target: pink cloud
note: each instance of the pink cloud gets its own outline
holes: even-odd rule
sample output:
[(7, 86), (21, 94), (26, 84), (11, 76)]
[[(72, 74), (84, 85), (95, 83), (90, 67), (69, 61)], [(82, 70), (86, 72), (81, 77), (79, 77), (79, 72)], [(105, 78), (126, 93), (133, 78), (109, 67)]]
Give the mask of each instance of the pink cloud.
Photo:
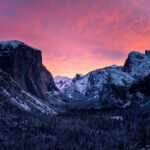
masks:
[(12, 0), (2, 0), (0, 4), (0, 18), (1, 22), (0, 27), (0, 34), (1, 32), (0, 40), (17, 39), (25, 42), (38, 48), (42, 49), (43, 55), (43, 62), (54, 75), (60, 74), (65, 75), (72, 76), (76, 73), (86, 73), (91, 70), (109, 65), (115, 63), (119, 65), (123, 64), (128, 52), (132, 50), (140, 50), (141, 52), (149, 48), (150, 38), (150, 3), (146, 0), (107, 0), (75, 0), (67, 0), (63, 1), (59, 0)]

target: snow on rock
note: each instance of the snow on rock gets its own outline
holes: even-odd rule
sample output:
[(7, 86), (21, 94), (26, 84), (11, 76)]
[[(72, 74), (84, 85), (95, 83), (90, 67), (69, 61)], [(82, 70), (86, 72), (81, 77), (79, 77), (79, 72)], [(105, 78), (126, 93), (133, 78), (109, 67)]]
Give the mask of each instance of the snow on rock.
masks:
[[(18, 46), (20, 46), (20, 45), (28, 46), (28, 45), (20, 41), (17, 41), (17, 40), (2, 41), (0, 42), (0, 45), (2, 47), (2, 49), (6, 48), (6, 47), (8, 48), (9, 47), (13, 48), (14, 49), (17, 48)], [(34, 50), (38, 50), (38, 49), (32, 47)], [(30, 46), (31, 47), (31, 46)]]
[[(64, 76), (56, 76), (54, 79), (54, 81), (58, 89), (63, 93), (65, 93), (65, 91), (69, 88), (72, 92), (76, 86), (77, 88), (76, 87), (77, 91), (77, 92), (81, 93), (85, 93), (86, 85), (87, 87), (88, 77), (83, 79), (82, 81), (82, 79), (83, 75), (81, 74), (75, 74), (77, 75), (73, 78), (69, 78)], [(70, 98), (73, 98), (72, 94), (67, 93), (69, 94), (66, 95)], [(79, 82), (76, 82), (77, 81)], [(72, 85), (74, 86), (71, 86)]]
[(113, 120), (122, 121), (123, 119), (123, 117), (121, 116), (111, 116), (110, 118)]
[(48, 114), (50, 113), (51, 114), (57, 114), (49, 105), (37, 98), (36, 98), (30, 94), (22, 90), (22, 93), (26, 94), (27, 97), (31, 98), (30, 102), (29, 100), (28, 103), (34, 107), (37, 107), (35, 108), (39, 110), (43, 113)]
[(12, 97), (10, 100), (11, 103), (17, 106), (22, 109), (27, 110), (25, 111), (30, 111), (31, 109), (27, 104), (20, 101)]
[(131, 105), (131, 101), (128, 101), (121, 107), (125, 108)]
[(127, 72), (131, 75), (135, 77), (142, 77), (148, 75), (150, 72), (150, 51), (146, 50), (148, 51), (145, 51), (145, 54), (143, 54), (139, 52), (134, 51), (130, 53), (129, 52), (128, 58), (125, 63), (124, 68), (125, 72)]
[(16, 40), (12, 40), (8, 41), (2, 41), (0, 42), (0, 46), (4, 47), (3, 48), (7, 47), (11, 47), (15, 48), (19, 46), (20, 45), (26, 45), (24, 43)]
[(54, 79), (54, 81), (56, 85), (57, 88), (62, 92), (63, 92), (63, 90), (69, 86), (71, 84), (72, 80), (71, 78), (63, 76), (56, 76)]
[(78, 79), (78, 82), (75, 82), (75, 86), (78, 92), (81, 92), (79, 93), (85, 94), (87, 86), (88, 86), (88, 81), (89, 75), (88, 75), (83, 78)]
[[(85, 99), (100, 99), (101, 95), (105, 94), (103, 92), (106, 87), (108, 91), (109, 88), (110, 88), (110, 84), (114, 86), (121, 87), (125, 87), (130, 86), (130, 85), (134, 80), (135, 79), (128, 74), (129, 73), (122, 72), (121, 68), (113, 65), (114, 66), (106, 67), (106, 68), (93, 71), (77, 80), (71, 83), (70, 86), (65, 89), (64, 92), (69, 97), (73, 97), (74, 99), (78, 98), (78, 100)], [(107, 91), (105, 92), (106, 94), (107, 92)]]
[(71, 99), (73, 100), (77, 100), (83, 98), (84, 98), (84, 97), (86, 90), (86, 89), (88, 85), (88, 81), (89, 75), (86, 76), (85, 75), (82, 79), (82, 77), (75, 80), (71, 80), (73, 81), (68, 85), (70, 86), (68, 86), (63, 89), (63, 93), (71, 100)]
[(127, 85), (127, 86), (131, 85), (131, 84), (134, 80), (134, 78), (128, 74), (124, 72), (123, 72), (119, 69), (113, 69), (115, 70), (111, 70), (110, 75), (111, 79), (111, 83), (114, 84), (119, 85), (117, 86), (122, 86)]

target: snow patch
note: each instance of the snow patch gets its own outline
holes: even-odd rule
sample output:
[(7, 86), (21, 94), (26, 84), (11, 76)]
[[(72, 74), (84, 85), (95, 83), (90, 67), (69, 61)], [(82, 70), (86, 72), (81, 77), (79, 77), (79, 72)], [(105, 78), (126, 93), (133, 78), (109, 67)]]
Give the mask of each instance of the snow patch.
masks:
[(6, 96), (10, 96), (11, 95), (7, 92), (8, 91), (4, 89), (3, 91)]
[(110, 117), (112, 120), (123, 121), (123, 117), (121, 116), (112, 116)]
[(85, 76), (85, 77), (78, 80), (77, 81), (76, 83), (75, 81), (75, 86), (78, 92), (83, 93), (81, 94), (85, 94), (87, 86), (88, 86), (88, 82), (89, 76)]
[(35, 108), (39, 110), (43, 113), (49, 114), (49, 113), (53, 114), (57, 114), (51, 107), (50, 109), (50, 105), (49, 107), (47, 103), (46, 105), (43, 101), (42, 103), (41, 101), (30, 94), (22, 90), (22, 93), (26, 94), (26, 95), (32, 99), (32, 102), (31, 100), (27, 102), (29, 103), (35, 107)]
[(131, 105), (131, 101), (126, 102), (122, 107), (125, 108), (130, 106)]
[[(29, 46), (26, 44), (22, 42), (15, 40), (11, 40), (9, 41), (2, 41), (0, 42), (0, 46), (2, 46), (2, 50), (3, 49), (7, 47), (10, 47), (14, 49), (18, 47), (20, 45), (22, 45), (30, 47), (35, 50), (39, 51), (39, 49)], [(11, 51), (5, 51), (5, 53), (6, 53)]]
[(9, 46), (13, 47), (14, 48), (18, 47), (19, 45), (23, 45), (25, 44), (19, 41), (13, 40), (9, 40), (11, 41), (2, 41), (1, 40), (0, 45), (2, 45), (3, 48)]
[(29, 106), (27, 104), (19, 102), (19, 101), (14, 98), (11, 98), (10, 101), (14, 104), (15, 104), (19, 107), (23, 108), (24, 110), (29, 111), (31, 110)]

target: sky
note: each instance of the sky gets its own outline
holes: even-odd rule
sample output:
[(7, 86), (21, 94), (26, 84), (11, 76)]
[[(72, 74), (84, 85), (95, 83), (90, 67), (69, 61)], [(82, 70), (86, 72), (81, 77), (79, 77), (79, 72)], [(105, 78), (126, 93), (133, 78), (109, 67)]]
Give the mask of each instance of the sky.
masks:
[(72, 77), (77, 73), (85, 74), (93, 70), (114, 64), (123, 65), (127, 56), (130, 51), (138, 51), (143, 52), (147, 49), (150, 49), (150, 0), (0, 0), (0, 41), (11, 40), (18, 40), (28, 44), (39, 49), (41, 49), (43, 58), (43, 63), (52, 74), (53, 76), (60, 75)]

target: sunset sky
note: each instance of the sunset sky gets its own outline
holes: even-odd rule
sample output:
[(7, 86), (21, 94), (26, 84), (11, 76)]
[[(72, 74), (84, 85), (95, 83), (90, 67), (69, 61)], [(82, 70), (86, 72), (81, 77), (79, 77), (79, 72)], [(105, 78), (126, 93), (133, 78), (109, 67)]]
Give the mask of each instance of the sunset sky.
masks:
[(77, 73), (85, 74), (92, 70), (104, 67), (113, 64), (122, 65), (127, 56), (128, 52), (135, 50), (143, 52), (147, 49), (150, 49), (150, 0), (0, 0), (0, 40), (17, 40), (22, 41), (32, 46), (42, 50), (43, 58), (43, 62), (49, 71), (50, 70), (53, 76), (60, 75), (66, 75), (72, 77)]

